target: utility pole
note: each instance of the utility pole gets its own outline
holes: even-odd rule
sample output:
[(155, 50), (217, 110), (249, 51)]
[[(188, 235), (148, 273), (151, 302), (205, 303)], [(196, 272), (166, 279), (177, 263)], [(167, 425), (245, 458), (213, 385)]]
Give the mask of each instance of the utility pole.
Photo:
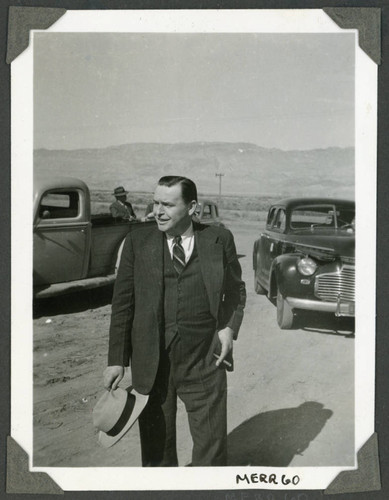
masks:
[(222, 186), (222, 177), (226, 174), (222, 173), (216, 173), (215, 176), (218, 177), (219, 177), (219, 201), (218, 199), (219, 209), (220, 209), (221, 200)]

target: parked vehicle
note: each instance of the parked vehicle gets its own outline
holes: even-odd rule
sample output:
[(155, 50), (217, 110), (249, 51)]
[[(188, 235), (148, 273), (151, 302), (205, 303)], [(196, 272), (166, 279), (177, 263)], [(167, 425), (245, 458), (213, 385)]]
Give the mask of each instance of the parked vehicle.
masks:
[[(107, 285), (114, 282), (124, 240), (127, 234), (147, 224), (156, 224), (153, 218), (142, 221), (131, 221), (116, 219), (109, 214), (91, 215), (90, 193), (86, 184), (79, 179), (65, 177), (47, 178), (35, 177), (34, 183), (33, 261), (33, 276), (34, 298), (42, 298)], [(201, 204), (200, 220), (209, 223), (221, 224), (218, 218), (217, 205), (210, 201)]]
[(114, 219), (110, 214), (91, 215), (90, 191), (83, 181), (73, 178), (43, 178), (35, 177), (34, 182), (33, 261), (33, 275), (34, 297), (41, 298), (57, 295), (79, 290), (107, 285), (114, 282), (119, 250), (128, 232), (149, 223), (123, 221)]
[(216, 203), (210, 200), (206, 199), (207, 200), (199, 200), (195, 214), (192, 218), (197, 221), (205, 224), (214, 225), (225, 227), (221, 220), (220, 220), (218, 207)]
[(327, 312), (340, 316), (355, 316), (355, 203), (347, 200), (320, 198), (299, 198), (282, 200), (271, 206), (267, 216), (266, 229), (254, 243), (253, 254), (254, 281), (255, 291), (259, 294), (267, 294), (271, 300), (275, 300), (277, 307), (277, 320), (281, 329), (292, 329), (295, 311), (300, 309)]

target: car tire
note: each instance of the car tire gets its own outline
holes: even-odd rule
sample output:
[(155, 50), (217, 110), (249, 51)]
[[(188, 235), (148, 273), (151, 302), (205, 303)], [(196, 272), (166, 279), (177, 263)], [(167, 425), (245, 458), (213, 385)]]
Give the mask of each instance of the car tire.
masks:
[(266, 295), (267, 292), (265, 288), (259, 283), (257, 275), (255, 270), (254, 275), (254, 287), (256, 294), (262, 295)]
[(277, 323), (281, 329), (291, 329), (293, 325), (294, 317), (293, 311), (292, 309), (284, 298), (279, 290), (277, 292), (277, 299), (276, 303), (277, 309)]

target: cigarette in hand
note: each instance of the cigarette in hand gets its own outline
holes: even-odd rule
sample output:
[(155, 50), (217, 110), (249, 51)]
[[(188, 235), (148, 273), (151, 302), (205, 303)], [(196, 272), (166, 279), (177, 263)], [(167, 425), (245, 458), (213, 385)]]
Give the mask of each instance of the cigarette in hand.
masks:
[[(232, 367), (232, 364), (224, 359), (223, 358), (222, 363), (223, 363), (230, 368)], [(217, 359), (221, 358), (219, 357), (221, 356), (219, 356), (215, 353), (213, 353), (213, 356)]]

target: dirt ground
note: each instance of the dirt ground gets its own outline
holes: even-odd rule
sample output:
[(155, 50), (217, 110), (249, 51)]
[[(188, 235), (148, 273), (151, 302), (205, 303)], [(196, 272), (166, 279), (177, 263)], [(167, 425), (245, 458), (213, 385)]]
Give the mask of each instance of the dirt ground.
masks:
[[(228, 429), (229, 465), (288, 466), (327, 466), (352, 465), (354, 458), (354, 344), (353, 325), (350, 320), (337, 320), (316, 314), (302, 316), (294, 330), (282, 331), (277, 327), (275, 306), (265, 297), (256, 295), (253, 290), (252, 249), (254, 241), (260, 234), (260, 222), (226, 222), (234, 234), (248, 292), (246, 311), (239, 338), (234, 347), (235, 371), (229, 375)], [(40, 302), (34, 309), (34, 411), (33, 436), (34, 442), (33, 465), (38, 466), (67, 467), (114, 466), (140, 466), (139, 432), (136, 424), (119, 443), (107, 450), (98, 446), (97, 433), (92, 424), (92, 408), (103, 393), (102, 373), (106, 363), (111, 289), (102, 289)], [(184, 408), (180, 403), (177, 416), (179, 465), (188, 465), (191, 460), (191, 441)], [(131, 381), (128, 375), (123, 387)]]

